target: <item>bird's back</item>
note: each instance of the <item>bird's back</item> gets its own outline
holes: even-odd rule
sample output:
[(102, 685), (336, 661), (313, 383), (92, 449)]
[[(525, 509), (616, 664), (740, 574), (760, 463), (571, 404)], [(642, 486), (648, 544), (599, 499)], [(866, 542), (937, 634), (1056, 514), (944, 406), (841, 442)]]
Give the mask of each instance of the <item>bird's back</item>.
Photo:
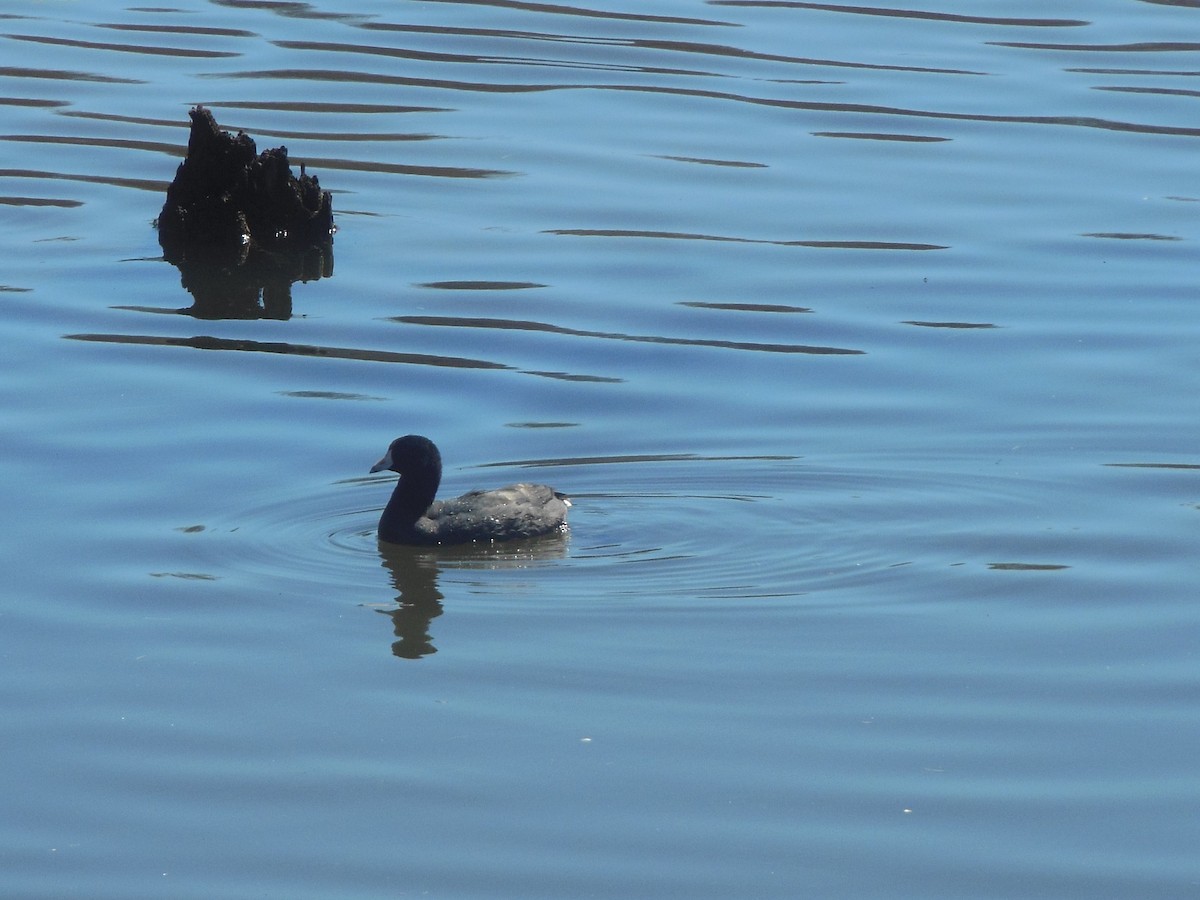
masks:
[(507, 540), (545, 534), (565, 526), (569, 500), (546, 485), (519, 483), (488, 491), (476, 490), (446, 501), (436, 501), (415, 525), (416, 530), (431, 542), (454, 543), (481, 540)]

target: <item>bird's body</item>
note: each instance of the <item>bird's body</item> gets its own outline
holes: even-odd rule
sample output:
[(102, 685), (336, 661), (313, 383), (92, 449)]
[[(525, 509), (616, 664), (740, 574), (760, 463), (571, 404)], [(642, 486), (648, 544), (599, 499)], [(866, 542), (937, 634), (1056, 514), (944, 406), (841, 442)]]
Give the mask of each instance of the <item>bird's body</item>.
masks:
[(545, 485), (520, 483), (488, 491), (472, 491), (454, 499), (439, 502), (434, 499), (442, 475), (440, 453), (430, 439), (415, 435), (407, 435), (392, 442), (383, 458), (372, 468), (372, 472), (391, 470), (400, 473), (400, 479), (380, 518), (378, 533), (380, 540), (390, 543), (424, 545), (465, 543), (475, 541), (500, 541), (531, 537), (565, 529), (569, 499)]

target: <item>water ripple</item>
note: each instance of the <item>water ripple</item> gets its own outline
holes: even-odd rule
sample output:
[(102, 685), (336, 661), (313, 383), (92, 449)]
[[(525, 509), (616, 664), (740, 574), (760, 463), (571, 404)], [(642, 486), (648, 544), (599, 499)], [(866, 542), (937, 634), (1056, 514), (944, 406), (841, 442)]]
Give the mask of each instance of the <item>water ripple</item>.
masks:
[[(235, 122), (224, 122), (221, 127), (232, 133), (240, 131), (253, 132), (257, 139), (269, 138), (296, 139), (318, 142), (353, 142), (376, 141), (384, 142), (407, 141), (419, 141), (445, 139), (444, 135), (406, 132), (395, 133), (375, 132), (360, 132), (300, 131), (254, 127), (241, 127)], [(182, 132), (188, 128), (188, 123), (178, 119), (170, 120), (157, 118), (101, 113), (77, 110), (65, 110), (58, 113), (64, 117), (98, 121), (174, 128)], [(162, 185), (165, 192), (166, 183)]]
[(511, 56), (498, 56), (471, 54), (456, 54), (389, 47), (371, 46), (358, 44), (304, 41), (276, 41), (277, 45), (285, 49), (360, 54), (426, 62), (439, 62), (461, 64), (511, 65), (523, 67), (539, 67), (620, 72), (634, 72), (659, 75), (711, 76), (715, 74), (711, 72), (649, 66), (641, 66), (573, 60)]
[(524, 331), (642, 343), (689, 346), (777, 353), (793, 353), (823, 355), (862, 355), (865, 351), (845, 348), (776, 343), (764, 343), (711, 339), (640, 335), (579, 329), (540, 322), (474, 317), (416, 316), (399, 316), (388, 319), (398, 323), (445, 327)]
[(941, 120), (1079, 127), (1121, 132), (1200, 137), (1200, 128), (1187, 126), (1157, 125), (1090, 116), (996, 114), (931, 110), (875, 104), (803, 100), (746, 95), (733, 92), (663, 85), (637, 84), (574, 84), (475, 82), (328, 69), (272, 69), (206, 74), (201, 77), (245, 79), (305, 80), (407, 86), (456, 91), (518, 94), (570, 89), (616, 91), (695, 97), (786, 109), (822, 112), (929, 118)]
[[(985, 73), (970, 70), (874, 63), (862, 61), (807, 57), (757, 51), (746, 47), (695, 41), (565, 34), (524, 31), (504, 31), (492, 29), (471, 29), (379, 23), (370, 23), (361, 27), (382, 31), (479, 37), (507, 40), (560, 43), (584, 46), (619, 47), (679, 54), (707, 56), (726, 59), (771, 62), (794, 65), (950, 75), (981, 75)], [(631, 67), (632, 71), (655, 71), (654, 67)], [(487, 57), (487, 61), (498, 61), (501, 57)], [(466, 60), (481, 61), (485, 56)], [(678, 70), (661, 69), (664, 73)]]
[[(851, 588), (859, 602), (909, 602), (920, 597), (931, 576), (946, 577), (959, 570), (979, 576), (988, 571), (1056, 572), (1075, 563), (1060, 556), (1071, 553), (1051, 540), (1029, 544), (1023, 533), (1038, 516), (1047, 482), (1039, 485), (1025, 478), (928, 471), (891, 471), (820, 468), (787, 457), (765, 458), (665, 454), (608, 458), (526, 461), (530, 466), (575, 469), (574, 475), (555, 476), (561, 485), (584, 479), (589, 467), (621, 463), (623, 471), (603, 478), (621, 489), (573, 493), (571, 569), (602, 569), (605, 599), (592, 602), (661, 606), (811, 598), (805, 602), (842, 603)], [(991, 523), (982, 531), (968, 535), (959, 529), (962, 520)]]
[[(633, 21), (663, 24), (735, 27), (737, 23), (710, 19), (621, 12), (583, 7), (515, 0), (467, 0), (470, 5), (520, 10), (532, 12), (620, 21)], [(461, 3), (463, 0), (426, 0), (432, 3)]]
[(205, 350), (251, 352), (417, 365), (475, 369), (510, 369), (506, 365), (490, 361), (458, 357), (366, 349), (308, 345), (289, 342), (266, 342), (253, 340), (218, 338), (209, 336), (177, 337), (148, 335), (80, 333), (64, 335), (64, 339), (94, 342), (182, 347)]
[(241, 29), (234, 29), (215, 27), (176, 25), (157, 25), (126, 23), (97, 23), (95, 27), (121, 31), (154, 34), (178, 34), (223, 37), (258, 38), (258, 33)]
[(987, 42), (992, 45), (1023, 49), (1066, 51), (1134, 53), (1159, 52), (1194, 52), (1200, 49), (1200, 43), (1190, 42), (1139, 42), (1120, 44), (1083, 44), (1020, 42)]
[(95, 73), (67, 70), (37, 68), (0, 66), (0, 77), (43, 79), (68, 81), (136, 85), (146, 84), (141, 80), (104, 75)]
[(6, 34), (1, 36), (14, 40), (82, 49), (164, 56), (176, 58), (215, 59), (236, 57), (243, 55), (235, 52), (204, 50), (175, 47), (156, 46), (143, 44), (119, 44), (94, 42), (44, 36), (12, 34)]
[(920, 251), (949, 249), (947, 245), (907, 242), (896, 242), (861, 240), (784, 240), (748, 238), (723, 235), (619, 229), (551, 229), (544, 232), (549, 234), (590, 237), (624, 237), (771, 245), (789, 247), (803, 247), (823, 249), (892, 250)]
[(800, 0), (706, 0), (710, 5), (732, 7), (792, 8), (875, 16), (970, 24), (993, 25), (1015, 27), (1077, 27), (1092, 24), (1086, 20), (1070, 19), (1011, 18), (968, 15), (912, 9), (902, 9), (807, 2)]
[(162, 194), (169, 185), (168, 181), (149, 179), (125, 178), (116, 176), (90, 175), (24, 169), (20, 170), (8, 169), (0, 169), (0, 177), (37, 179), (38, 180), (59, 180), (97, 184), (105, 184)]

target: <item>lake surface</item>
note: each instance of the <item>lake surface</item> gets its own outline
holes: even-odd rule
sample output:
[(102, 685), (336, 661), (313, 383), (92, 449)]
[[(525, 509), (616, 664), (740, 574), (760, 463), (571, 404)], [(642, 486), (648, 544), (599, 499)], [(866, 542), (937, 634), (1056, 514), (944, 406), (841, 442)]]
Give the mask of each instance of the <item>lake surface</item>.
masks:
[[(755, 0), (557, 3), (189, 1), (165, 6), (14, 0), (0, 14), (0, 389), (4, 410), (0, 895), (24, 898), (798, 898), (1200, 897), (1200, 689), (1198, 362), (1200, 10), (1193, 2), (936, 3), (919, 9)], [(188, 110), (198, 102), (265, 148), (281, 145), (334, 195), (334, 259), (279, 294), (200, 301), (162, 256), (153, 224), (187, 144)], [(366, 472), (397, 434), (431, 435), (446, 459), (443, 495), (521, 480), (544, 481), (573, 497), (570, 534), (511, 545), (416, 551), (378, 545), (373, 528), (395, 478)]]

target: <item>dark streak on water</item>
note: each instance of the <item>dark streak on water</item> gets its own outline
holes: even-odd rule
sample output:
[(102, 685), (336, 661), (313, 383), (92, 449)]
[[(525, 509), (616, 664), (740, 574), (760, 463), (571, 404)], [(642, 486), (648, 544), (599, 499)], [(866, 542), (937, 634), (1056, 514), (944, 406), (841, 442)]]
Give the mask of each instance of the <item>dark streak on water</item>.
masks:
[(225, 339), (208, 336), (198, 336), (187, 338), (146, 335), (106, 334), (67, 334), (63, 338), (80, 341), (179, 347), (207, 350), (250, 352), (403, 364), (476, 369), (507, 369), (511, 367), (499, 363), (475, 359), (384, 351), (361, 348), (345, 348), (297, 344), (286, 342), (267, 342), (239, 339)]
[(721, 235), (606, 229), (552, 229), (545, 232), (551, 234), (587, 237), (644, 238), (758, 244), (768, 244), (787, 247), (803, 247), (823, 249), (880, 250), (899, 250), (920, 251), (949, 249), (944, 245), (860, 240), (783, 240), (761, 239)]
[(804, 2), (800, 0), (706, 0), (713, 6), (784, 8), (803, 9), (943, 22), (1014, 27), (1076, 27), (1090, 24), (1087, 20), (1067, 19), (1011, 18), (975, 16), (910, 9), (891, 9), (876, 7)]
[(639, 335), (583, 330), (539, 322), (482, 318), (461, 318), (422, 316), (395, 316), (392, 321), (408, 324), (445, 327), (532, 331), (570, 336), (644, 343), (668, 344), (777, 353), (796, 353), (826, 355), (861, 355), (864, 351), (844, 348), (728, 341), (708, 339)]

